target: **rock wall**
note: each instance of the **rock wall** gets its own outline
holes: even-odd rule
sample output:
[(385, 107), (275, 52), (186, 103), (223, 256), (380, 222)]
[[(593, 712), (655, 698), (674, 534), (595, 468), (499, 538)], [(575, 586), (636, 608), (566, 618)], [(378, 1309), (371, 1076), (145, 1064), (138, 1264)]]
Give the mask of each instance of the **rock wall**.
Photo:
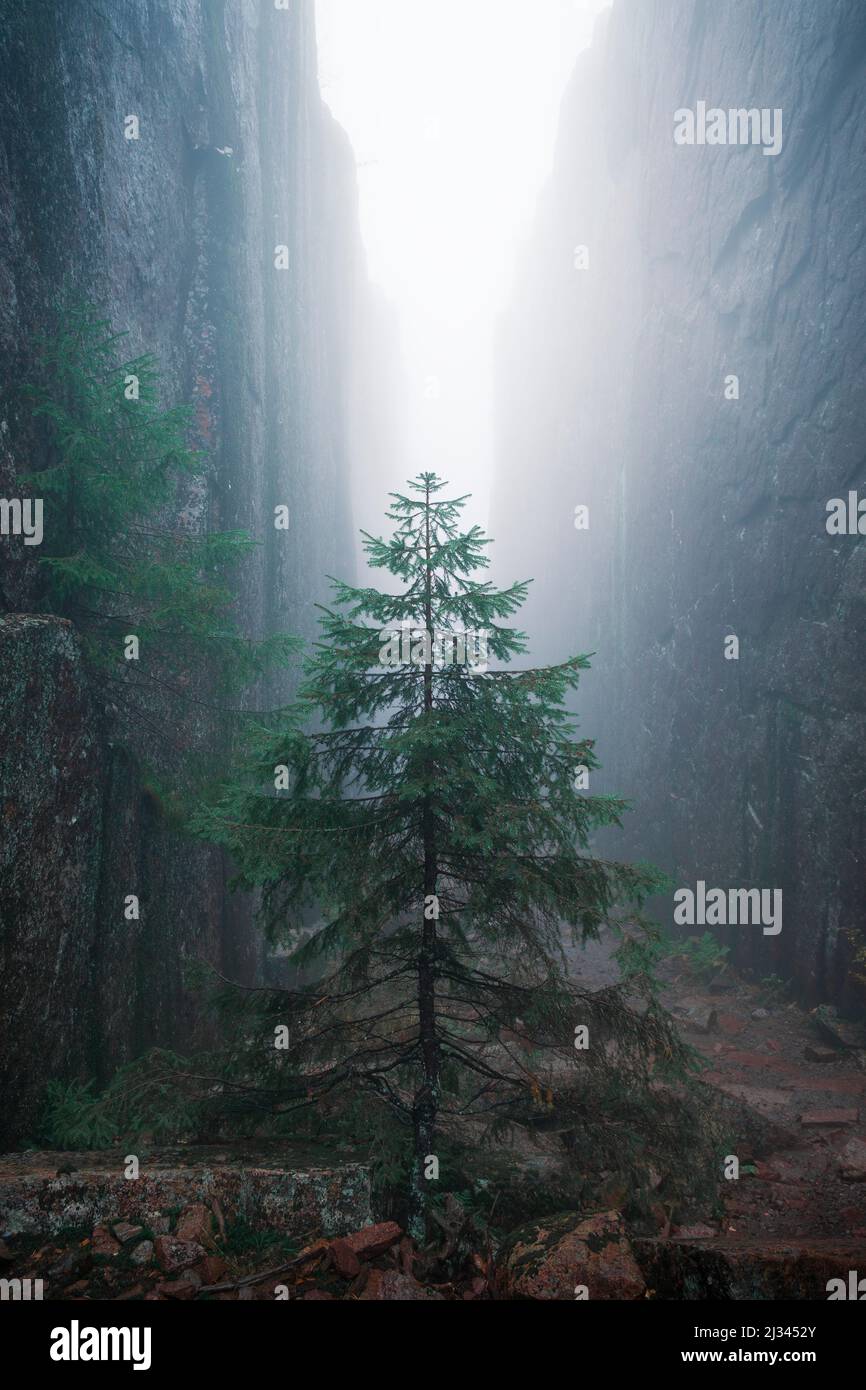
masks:
[(249, 1227), (303, 1237), (314, 1231), (339, 1236), (371, 1222), (371, 1185), (369, 1169), (340, 1155), (328, 1166), (298, 1152), (290, 1143), (278, 1146), (262, 1146), (261, 1155), (196, 1147), (149, 1152), (146, 1168), (134, 1182), (124, 1177), (125, 1155), (113, 1150), (76, 1153), (27, 1151), (26, 1157), (0, 1156), (0, 1222), (5, 1233), (54, 1236), (73, 1227), (87, 1228), (120, 1219), (168, 1234), (169, 1214), (191, 1204), (215, 1204), (230, 1224), (242, 1219)]
[[(357, 224), (354, 161), (346, 139), (321, 102), (317, 82), (313, 0), (278, 9), (271, 0), (111, 0), (47, 0), (39, 5), (1, 4), (0, 65), (0, 497), (18, 497), (17, 474), (39, 467), (38, 443), (15, 387), (28, 380), (35, 341), (68, 295), (92, 299), (127, 337), (128, 353), (155, 352), (171, 399), (195, 403), (197, 441), (212, 460), (209, 493), (197, 504), (200, 524), (245, 529), (263, 543), (238, 580), (239, 614), (249, 636), (282, 629), (311, 635), (325, 574), (345, 565), (352, 528), (348, 495), (353, 339), (363, 328), (368, 297)], [(248, 902), (228, 898), (223, 857), (170, 831), (143, 779), (142, 764), (155, 764), (167, 778), (186, 751), (214, 747), (206, 715), (176, 726), (160, 712), (118, 738), (94, 718), (73, 630), (60, 620), (6, 617), (0, 623), (0, 757), (3, 767), (0, 855), (0, 1048), (4, 1088), (0, 1143), (32, 1133), (46, 1076), (102, 1075), (152, 1042), (183, 1046), (195, 1021), (182, 976), (185, 959), (204, 955), (232, 973), (253, 977), (261, 954)], [(0, 541), (0, 609), (12, 615), (35, 606), (38, 548), (4, 536)], [(121, 903), (129, 891), (142, 898), (142, 922), (125, 923)], [(290, 507), (290, 533), (274, 531), (273, 507)], [(288, 246), (289, 269), (274, 268), (277, 245)], [(124, 138), (127, 116), (139, 117), (139, 139)], [(284, 685), (255, 693), (266, 704), (285, 694)]]
[[(866, 187), (864, 183), (866, 11), (853, 0), (614, 0), (574, 73), (563, 104), (555, 163), (502, 330), (499, 369), (499, 459), (493, 527), (500, 569), (536, 580), (525, 621), (536, 655), (553, 660), (572, 650), (596, 653), (580, 699), (583, 730), (596, 738), (604, 772), (593, 784), (633, 798), (626, 831), (610, 843), (619, 855), (643, 856), (670, 870), (679, 886), (776, 887), (783, 889), (783, 930), (775, 937), (752, 925), (717, 932), (758, 975), (777, 974), (809, 997), (854, 1002), (848, 932), (866, 932), (864, 891), (866, 550), (861, 537), (828, 535), (826, 503), (866, 486), (862, 322), (866, 284)], [(722, 108), (782, 108), (784, 141), (775, 156), (754, 145), (677, 145), (673, 113), (701, 102)], [(575, 507), (589, 506), (589, 530), (575, 529)], [(739, 638), (739, 660), (724, 659), (725, 638)], [(739, 399), (726, 399), (725, 378), (739, 377)], [(658, 906), (670, 924), (671, 898)]]

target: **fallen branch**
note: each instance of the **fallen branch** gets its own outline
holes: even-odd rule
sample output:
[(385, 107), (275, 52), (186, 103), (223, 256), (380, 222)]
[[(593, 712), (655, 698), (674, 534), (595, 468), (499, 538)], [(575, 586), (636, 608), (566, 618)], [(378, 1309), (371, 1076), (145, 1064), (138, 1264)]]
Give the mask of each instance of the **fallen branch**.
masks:
[(320, 1256), (331, 1243), (323, 1239), (304, 1250), (292, 1260), (270, 1269), (247, 1276), (237, 1281), (203, 1286), (196, 1291), (195, 1297), (208, 1293), (231, 1291), (256, 1284), (276, 1275), (290, 1271)]

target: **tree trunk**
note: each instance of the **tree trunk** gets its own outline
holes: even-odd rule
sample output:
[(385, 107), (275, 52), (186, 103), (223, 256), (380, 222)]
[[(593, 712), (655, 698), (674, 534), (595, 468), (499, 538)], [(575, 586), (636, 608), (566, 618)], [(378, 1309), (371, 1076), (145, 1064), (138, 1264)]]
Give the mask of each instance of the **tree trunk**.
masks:
[[(430, 798), (425, 796), (422, 826), (424, 852), (424, 903), (422, 907), (420, 952), (418, 962), (418, 993), (419, 1037), (421, 1057), (421, 1082), (414, 1098), (413, 1111), (414, 1149), (410, 1202), (409, 1232), (417, 1241), (423, 1241), (426, 1234), (426, 1200), (429, 1180), (424, 1177), (427, 1157), (433, 1156), (439, 1090), (440, 1048), (436, 1023), (435, 994), (436, 972), (436, 920), (426, 916), (426, 900), (436, 892), (437, 867), (434, 818)], [(432, 646), (432, 623), (429, 500), (429, 487), (426, 496), (426, 551), (427, 565), (425, 607), (425, 619)], [(424, 667), (424, 709), (428, 715), (433, 709), (432, 663)]]

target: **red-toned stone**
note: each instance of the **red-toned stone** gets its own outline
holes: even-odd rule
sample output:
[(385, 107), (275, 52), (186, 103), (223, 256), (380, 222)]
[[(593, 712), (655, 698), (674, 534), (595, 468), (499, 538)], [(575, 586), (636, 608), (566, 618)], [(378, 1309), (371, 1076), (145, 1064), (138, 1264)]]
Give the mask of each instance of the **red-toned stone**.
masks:
[(502, 1290), (506, 1297), (539, 1301), (574, 1301), (576, 1286), (586, 1286), (590, 1300), (633, 1300), (643, 1297), (646, 1285), (625, 1233), (621, 1215), (613, 1210), (583, 1218), (577, 1214), (564, 1214), (548, 1222), (535, 1222), (514, 1233), (506, 1242), (500, 1272)]
[(736, 1016), (729, 1013), (720, 1013), (717, 1017), (717, 1022), (719, 1030), (727, 1036), (736, 1036), (746, 1030), (748, 1025), (746, 1021)]
[(784, 1181), (778, 1168), (761, 1160), (755, 1160), (756, 1175), (759, 1180), (775, 1183)]
[(798, 1087), (804, 1090), (818, 1089), (822, 1092), (837, 1095), (847, 1095), (858, 1098), (866, 1092), (866, 1085), (862, 1076), (831, 1076), (825, 1073), (821, 1077), (819, 1082), (804, 1074), (799, 1074), (796, 1079)]
[(399, 1246), (399, 1263), (401, 1271), (405, 1274), (412, 1275), (414, 1270), (415, 1248), (412, 1241), (408, 1236), (404, 1236), (401, 1240)]
[(820, 1111), (812, 1111), (803, 1113), (800, 1117), (801, 1124), (805, 1127), (815, 1128), (838, 1127), (857, 1123), (860, 1114), (857, 1109), (840, 1109)]
[(383, 1270), (372, 1268), (363, 1291), (360, 1295), (360, 1301), (444, 1301), (442, 1294), (433, 1289), (426, 1288), (411, 1276), (404, 1275), (395, 1269)]
[(690, 1225), (674, 1226), (672, 1234), (677, 1237), (693, 1239), (706, 1238), (711, 1238), (717, 1236), (718, 1232), (717, 1228), (708, 1225), (704, 1223), (695, 1223)]
[(227, 1272), (228, 1267), (225, 1260), (219, 1255), (209, 1255), (194, 1267), (201, 1277), (203, 1284), (207, 1285), (219, 1283)]
[(398, 1241), (403, 1233), (400, 1227), (394, 1222), (386, 1222), (366, 1227), (345, 1237), (345, 1242), (358, 1259), (371, 1259), (383, 1253)]
[(125, 1246), (140, 1236), (143, 1228), (139, 1225), (131, 1224), (127, 1222), (120, 1221), (115, 1223), (113, 1227), (113, 1234), (120, 1243)]
[(735, 1065), (764, 1071), (771, 1070), (775, 1072), (784, 1071), (794, 1071), (791, 1065), (782, 1059), (778, 1059), (772, 1056), (772, 1050), (764, 1050), (744, 1051), (733, 1049), (728, 1055), (728, 1060)]
[(178, 1300), (191, 1300), (197, 1292), (200, 1285), (191, 1279), (185, 1278), (180, 1278), (175, 1280), (160, 1282), (156, 1287), (157, 1293), (168, 1298)]
[(175, 1238), (180, 1241), (194, 1242), (206, 1247), (212, 1240), (212, 1212), (202, 1204), (193, 1204), (185, 1209), (178, 1219), (175, 1234)]
[(357, 1256), (352, 1248), (344, 1238), (333, 1241), (330, 1248), (331, 1256), (334, 1267), (340, 1276), (348, 1280), (356, 1277), (360, 1270), (361, 1266)]
[(120, 1252), (121, 1246), (111, 1233), (106, 1226), (100, 1225), (93, 1230), (91, 1244), (92, 1254), (97, 1257), (108, 1258), (115, 1258)]

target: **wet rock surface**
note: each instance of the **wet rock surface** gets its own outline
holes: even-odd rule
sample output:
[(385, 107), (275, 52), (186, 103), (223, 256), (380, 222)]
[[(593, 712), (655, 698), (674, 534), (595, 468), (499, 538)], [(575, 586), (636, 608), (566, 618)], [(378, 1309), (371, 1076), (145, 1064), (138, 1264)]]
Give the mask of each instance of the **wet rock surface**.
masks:
[[(572, 650), (596, 654), (580, 688), (578, 710), (603, 766), (591, 786), (628, 798), (634, 810), (608, 842), (615, 857), (645, 858), (671, 873), (678, 886), (775, 887), (783, 890), (783, 930), (772, 937), (753, 924), (719, 930), (741, 965), (792, 980), (811, 1001), (855, 1002), (850, 931), (866, 937), (860, 809), (866, 774), (866, 718), (862, 697), (866, 602), (866, 552), (859, 537), (828, 535), (826, 502), (865, 486), (866, 401), (859, 386), (860, 328), (854, 313), (866, 290), (866, 184), (850, 176), (863, 148), (866, 108), (858, 98), (866, 40), (866, 11), (854, 0), (749, 0), (720, 6), (699, 0), (619, 0), (598, 20), (591, 49), (580, 55), (562, 105), (555, 163), (521, 266), (500, 338), (497, 474), (491, 524), (503, 573), (535, 576), (522, 619), (535, 660), (557, 661)], [(756, 147), (683, 147), (673, 143), (674, 113), (700, 100), (784, 111), (784, 147), (773, 157)], [(740, 638), (739, 660), (722, 656), (727, 634)], [(589, 508), (589, 530), (574, 529), (577, 505)], [(737, 375), (739, 399), (725, 399), (725, 379)], [(575, 269), (576, 246), (587, 248), (588, 268)], [(659, 915), (671, 921), (669, 897)]]
[(93, 972), (97, 951), (98, 870), (107, 761), (72, 624), (46, 615), (0, 615), (0, 1093), (3, 1097), (0, 1133), (8, 1136), (35, 1122), (46, 1077), (54, 1066), (52, 1038), (63, 1038), (63, 1065), (71, 1071), (87, 1069), (91, 1062), (89, 1039), (95, 1026)]
[(842, 1239), (778, 1240), (722, 1238), (655, 1241), (638, 1238), (634, 1250), (646, 1277), (651, 1296), (659, 1299), (694, 1300), (826, 1300), (828, 1280), (841, 1278), (847, 1283), (849, 1271), (863, 1265), (866, 1248), (866, 1239)]
[[(318, 94), (314, 4), (211, 5), (192, 0), (156, 5), (116, 0), (109, 6), (50, 3), (10, 8), (0, 31), (0, 497), (19, 497), (18, 476), (52, 461), (17, 388), (34, 378), (36, 346), (64, 299), (92, 300), (123, 338), (124, 355), (156, 354), (166, 405), (192, 404), (192, 440), (209, 458), (209, 492), (178, 500), (187, 525), (248, 532), (259, 544), (235, 579), (242, 630), (251, 637), (284, 630), (312, 634), (326, 581), (351, 556), (347, 409), (351, 324), (363, 337), (366, 281), (360, 250), (353, 155)], [(226, 893), (228, 870), (220, 853), (175, 834), (165, 822), (154, 783), (176, 785), (178, 758), (215, 756), (222, 737), (201, 705), (167, 709), (154, 691), (134, 718), (117, 713), (109, 729), (93, 715), (74, 638), (60, 622), (29, 616), (0, 618), (0, 1069), (0, 1147), (36, 1137), (43, 1085), (48, 1078), (104, 1078), (154, 1043), (183, 1050), (194, 1032), (197, 1011), (183, 978), (183, 962), (199, 957), (248, 982), (261, 970), (264, 951), (247, 898)], [(38, 549), (4, 536), (0, 556), (0, 611), (27, 613), (39, 603)], [(272, 505), (291, 505), (291, 541), (274, 530)], [(285, 681), (251, 697), (264, 708), (286, 698)], [(123, 919), (123, 897), (134, 891), (143, 905), (138, 923)], [(289, 270), (274, 270), (275, 243), (288, 246)], [(139, 116), (140, 139), (123, 138), (128, 114)], [(375, 412), (376, 384), (370, 379), (364, 406)]]
[(544, 1221), (534, 1223), (509, 1237), (498, 1259), (500, 1293), (507, 1299), (541, 1301), (574, 1301), (577, 1296), (594, 1300), (631, 1300), (643, 1297), (646, 1285), (632, 1250), (621, 1215), (616, 1210), (584, 1216), (574, 1213), (565, 1213)]
[[(221, 1221), (242, 1219), (248, 1228), (295, 1236), (313, 1229), (335, 1234), (356, 1228), (370, 1217), (370, 1176), (364, 1164), (347, 1162), (293, 1167), (287, 1160), (288, 1145), (263, 1145), (257, 1154), (254, 1149), (245, 1162), (232, 1161), (229, 1151), (196, 1146), (178, 1150), (156, 1150), (143, 1157), (138, 1178), (126, 1178), (126, 1152), (15, 1154), (0, 1157), (0, 1229), (12, 1235), (49, 1236), (77, 1226), (97, 1227), (94, 1236), (119, 1248), (118, 1224), (143, 1228), (155, 1237), (156, 1256), (166, 1269), (173, 1261), (168, 1245), (195, 1244), (205, 1254)], [(170, 1232), (166, 1212), (182, 1210), (182, 1214)], [(62, 1165), (73, 1169), (69, 1174), (56, 1176)], [(374, 1235), (384, 1239), (378, 1227)]]
[[(707, 1065), (700, 1077), (724, 1115), (740, 1176), (719, 1182), (719, 1203), (684, 1211), (666, 1197), (666, 1173), (650, 1173), (652, 1228), (624, 1219), (616, 1204), (628, 1204), (630, 1187), (613, 1171), (604, 1185), (610, 1208), (563, 1210), (524, 1224), (487, 1246), (458, 1200), (447, 1194), (430, 1247), (421, 1250), (394, 1220), (374, 1220), (367, 1169), (344, 1153), (329, 1154), (329, 1167), (316, 1145), (296, 1147), (290, 1164), (285, 1144), (275, 1142), (148, 1149), (135, 1182), (122, 1178), (124, 1154), (25, 1152), (0, 1158), (0, 1227), (13, 1273), (47, 1278), (50, 1297), (110, 1299), (302, 1299), (306, 1301), (572, 1300), (584, 1286), (590, 1299), (825, 1299), (827, 1282), (866, 1264), (866, 1058), (860, 1048), (838, 1042), (831, 1059), (808, 1057), (810, 1047), (827, 1048), (815, 1014), (729, 972), (717, 1029), (705, 1033), (701, 1016), (720, 992), (674, 958), (661, 968), (662, 997)], [(513, 1155), (539, 1186), (554, 1182), (568, 1158), (549, 1135), (543, 1171), (517, 1147)], [(616, 976), (615, 963), (598, 945), (580, 956), (583, 984), (603, 985)]]

